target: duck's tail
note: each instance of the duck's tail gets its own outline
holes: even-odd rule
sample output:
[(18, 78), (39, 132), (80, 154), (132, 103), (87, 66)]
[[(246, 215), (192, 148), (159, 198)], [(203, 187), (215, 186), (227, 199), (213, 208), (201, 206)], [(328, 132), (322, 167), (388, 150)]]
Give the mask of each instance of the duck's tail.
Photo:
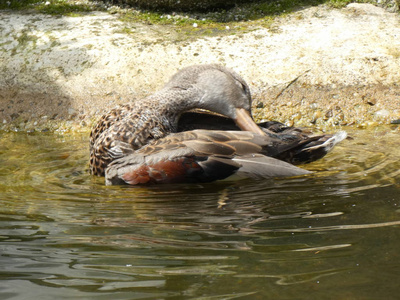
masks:
[(303, 141), (297, 146), (278, 155), (277, 158), (278, 158), (296, 165), (301, 164), (309, 163), (319, 159), (323, 157), (333, 149), (335, 145), (342, 141), (347, 137), (347, 133), (343, 130), (332, 135), (324, 135), (311, 137)]

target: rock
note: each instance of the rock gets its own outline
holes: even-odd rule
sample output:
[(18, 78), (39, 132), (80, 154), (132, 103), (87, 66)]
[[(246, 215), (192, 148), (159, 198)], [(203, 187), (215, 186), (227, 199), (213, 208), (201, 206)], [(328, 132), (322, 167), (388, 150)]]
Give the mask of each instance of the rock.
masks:
[(322, 117), (322, 113), (320, 111), (316, 111), (316, 113), (315, 111), (310, 122), (313, 124), (315, 124), (318, 119)]
[(68, 108), (68, 115), (73, 116), (77, 114), (76, 110), (73, 108)]
[(391, 124), (400, 124), (400, 119), (396, 119), (398, 120), (393, 120), (392, 119)]
[[(271, 20), (274, 32), (265, 27), (264, 21), (240, 22), (244, 29), (236, 30), (236, 24), (229, 22), (231, 34), (202, 35), (201, 31), (208, 28), (200, 21), (192, 20), (198, 24), (195, 35), (179, 34), (180, 26), (123, 22), (116, 13), (96, 12), (75, 17), (46, 15), (16, 11), (0, 11), (0, 58), (1, 62), (0, 91), (0, 120), (6, 120), (8, 129), (11, 123), (20, 123), (25, 114), (41, 128), (50, 121), (80, 120), (78, 116), (85, 114), (88, 120), (96, 120), (106, 111), (118, 104), (139, 100), (161, 88), (177, 70), (193, 64), (222, 63), (239, 73), (249, 84), (255, 103), (263, 102), (263, 107), (258, 107), (257, 116), (284, 122), (291, 119), (295, 113), (302, 113), (294, 121), (311, 120), (318, 125), (332, 118), (331, 123), (344, 122), (358, 124), (367, 120), (378, 120), (382, 123), (399, 118), (400, 110), (400, 73), (400, 52), (399, 48), (400, 16), (378, 7), (352, 3), (347, 9), (332, 9), (325, 5), (309, 7)], [(171, 0), (172, 5), (188, 3), (183, 0), (178, 3)], [(344, 115), (340, 114), (336, 107), (340, 107)], [(202, 5), (212, 1), (200, 1)], [(132, 32), (125, 28), (136, 28)], [(375, 115), (376, 110), (384, 110)], [(378, 119), (377, 115), (387, 116)]]
[(258, 102), (256, 106), (256, 108), (260, 109), (264, 108), (264, 103), (262, 102)]
[(386, 109), (382, 109), (378, 111), (375, 114), (375, 116), (380, 117), (388, 117), (390, 115), (390, 111)]
[(19, 116), (19, 114), (17, 113), (12, 113), (10, 116), (12, 121), (13, 120), (14, 120), (18, 118)]

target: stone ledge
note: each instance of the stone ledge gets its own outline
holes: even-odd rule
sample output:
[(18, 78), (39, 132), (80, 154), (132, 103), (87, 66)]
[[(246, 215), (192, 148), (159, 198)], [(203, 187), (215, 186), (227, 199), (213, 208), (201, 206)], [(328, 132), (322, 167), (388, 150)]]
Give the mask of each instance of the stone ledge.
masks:
[(130, 34), (123, 31), (125, 24), (112, 15), (105, 13), (96, 13), (79, 17), (56, 17), (44, 15), (0, 11), (0, 63), (2, 75), (0, 79), (0, 123), (3, 129), (9, 128), (11, 123), (19, 125), (47, 120), (90, 125), (92, 121), (117, 104), (137, 100), (159, 88), (179, 69), (190, 64), (221, 63), (239, 72), (250, 85), (256, 104), (264, 109), (258, 108), (255, 114), (259, 119), (268, 118), (296, 124), (312, 121), (316, 112), (301, 105), (294, 109), (301, 109), (301, 117), (294, 116), (289, 104), (305, 102), (316, 103), (321, 110), (317, 115), (329, 116), (333, 103), (345, 111), (345, 121), (320, 117), (320, 125), (341, 122), (359, 125), (374, 122), (384, 124), (399, 118), (400, 46), (400, 16), (369, 4), (352, 4), (341, 10), (330, 9), (324, 6), (312, 7), (278, 19), (268, 28), (258, 27), (249, 32), (176, 41), (171, 27), (138, 24)]

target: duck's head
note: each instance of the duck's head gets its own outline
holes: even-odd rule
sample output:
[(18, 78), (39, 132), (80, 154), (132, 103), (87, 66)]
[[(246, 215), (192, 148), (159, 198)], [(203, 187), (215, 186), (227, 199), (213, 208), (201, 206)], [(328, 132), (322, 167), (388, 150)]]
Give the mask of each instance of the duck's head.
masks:
[(195, 103), (196, 108), (201, 108), (224, 115), (234, 120), (239, 127), (243, 130), (250, 131), (261, 134), (264, 134), (251, 117), (251, 97), (250, 90), (247, 84), (238, 74), (231, 70), (220, 65), (199, 65), (186, 68), (179, 72), (171, 79), (170, 83), (179, 82), (179, 87), (193, 88), (197, 89), (199, 96)]

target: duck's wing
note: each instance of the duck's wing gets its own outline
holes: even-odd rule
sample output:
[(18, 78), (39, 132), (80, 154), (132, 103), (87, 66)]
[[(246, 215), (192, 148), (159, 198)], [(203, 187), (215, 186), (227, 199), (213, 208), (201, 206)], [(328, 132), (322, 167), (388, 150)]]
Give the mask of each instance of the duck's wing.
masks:
[(248, 177), (266, 178), (284, 176), (296, 176), (311, 173), (287, 163), (263, 154), (265, 147), (272, 147), (274, 141), (269, 137), (243, 131), (218, 131), (196, 130), (192, 131), (179, 133), (168, 136), (140, 149), (133, 154), (116, 160), (109, 165), (106, 171), (106, 185), (123, 184), (129, 184), (136, 185), (141, 184), (164, 183), (197, 182), (209, 182), (226, 178), (236, 173)]
[[(314, 135), (310, 130), (303, 128), (289, 127), (279, 122), (273, 121), (258, 123), (258, 125), (271, 140), (271, 144), (264, 149), (266, 155), (297, 165), (309, 163), (320, 159), (332, 150), (335, 145), (347, 137), (346, 133), (342, 131), (335, 134), (328, 134)], [(179, 121), (178, 128), (179, 132), (198, 129), (213, 130), (240, 130), (232, 120), (223, 116), (206, 112), (192, 111), (182, 115)]]

